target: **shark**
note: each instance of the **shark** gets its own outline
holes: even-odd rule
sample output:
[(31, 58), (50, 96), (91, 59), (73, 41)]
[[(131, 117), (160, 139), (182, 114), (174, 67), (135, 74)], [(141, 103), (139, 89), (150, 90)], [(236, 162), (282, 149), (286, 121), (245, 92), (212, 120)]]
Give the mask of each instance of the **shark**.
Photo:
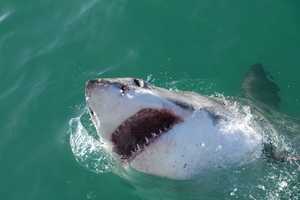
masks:
[[(275, 160), (286, 160), (290, 158), (287, 153), (277, 152), (275, 147), (266, 138), (262, 130), (267, 126), (274, 134), (278, 134), (272, 125), (262, 114), (257, 114), (260, 120), (250, 119), (244, 113), (215, 98), (189, 91), (178, 91), (162, 88), (138, 78), (101, 78), (86, 81), (85, 96), (91, 118), (97, 132), (105, 144), (107, 152), (123, 166), (146, 174), (178, 180), (192, 179), (203, 171), (245, 164), (254, 161), (263, 156), (268, 155)], [(271, 109), (278, 107), (280, 103), (279, 88), (266, 72), (261, 64), (251, 66), (242, 83), (242, 89), (245, 98), (253, 99)], [(266, 121), (263, 125), (259, 122)]]

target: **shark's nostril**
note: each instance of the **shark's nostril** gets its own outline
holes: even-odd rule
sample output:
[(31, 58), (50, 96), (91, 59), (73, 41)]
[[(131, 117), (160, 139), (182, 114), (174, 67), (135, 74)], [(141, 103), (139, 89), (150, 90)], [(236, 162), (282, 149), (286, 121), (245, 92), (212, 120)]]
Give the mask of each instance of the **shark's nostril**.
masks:
[(123, 93), (129, 90), (129, 87), (126, 85), (122, 84), (120, 87), (122, 93)]

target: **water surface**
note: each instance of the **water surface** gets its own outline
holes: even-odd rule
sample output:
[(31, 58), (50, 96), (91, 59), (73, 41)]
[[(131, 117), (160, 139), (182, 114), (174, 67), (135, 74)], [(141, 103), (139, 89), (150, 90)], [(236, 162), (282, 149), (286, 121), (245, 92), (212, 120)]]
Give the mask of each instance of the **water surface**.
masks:
[[(88, 170), (77, 162), (72, 152), (69, 140), (70, 136), (70, 120), (81, 115), (84, 110), (84, 84), (86, 80), (96, 77), (134, 76), (146, 79), (150, 76), (160, 85), (179, 88), (212, 94), (216, 92), (229, 96), (240, 95), (240, 83), (249, 66), (258, 62), (263, 63), (281, 89), (281, 112), (293, 118), (299, 118), (300, 112), (299, 76), (300, 70), (299, 54), (300, 50), (300, 5), (298, 1), (288, 0), (217, 1), (213, 0), (199, 1), (194, 0), (186, 1), (173, 0), (169, 1), (156, 0), (150, 1), (105, 0), (43, 1), (32, 1), (1, 0), (0, 5), (0, 144), (0, 198), (13, 200), (54, 199), (159, 199), (225, 199), (287, 199), (291, 198), (299, 199), (299, 170), (285, 166), (261, 166), (260, 174), (253, 170), (257, 167), (241, 170), (224, 172), (199, 183), (177, 183), (149, 178), (139, 183), (122, 178), (110, 172), (96, 173)], [(288, 120), (285, 122), (286, 133), (298, 134), (300, 129)], [(259, 175), (270, 179), (271, 185), (259, 185)], [(157, 196), (159, 189), (151, 186), (160, 184), (166, 193)], [(291, 142), (297, 144), (300, 140), (297, 134)], [(215, 189), (211, 187), (215, 181), (221, 181)], [(238, 172), (243, 175), (231, 175)], [(274, 171), (268, 170), (275, 167)]]

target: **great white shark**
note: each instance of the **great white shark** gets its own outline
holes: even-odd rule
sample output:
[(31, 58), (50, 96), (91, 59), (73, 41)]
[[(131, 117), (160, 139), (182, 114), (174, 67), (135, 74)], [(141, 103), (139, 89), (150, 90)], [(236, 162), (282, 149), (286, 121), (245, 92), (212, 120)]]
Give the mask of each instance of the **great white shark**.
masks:
[[(262, 133), (263, 127), (258, 121), (245, 119), (246, 116), (242, 113), (235, 112), (222, 102), (210, 97), (191, 92), (175, 91), (157, 87), (138, 78), (106, 78), (87, 81), (85, 92), (91, 118), (100, 136), (106, 145), (106, 150), (122, 165), (147, 174), (179, 180), (189, 179), (208, 169), (239, 165), (252, 162), (266, 153), (276, 160), (284, 160), (292, 158), (285, 153), (276, 152), (274, 145), (267, 141)], [(274, 108), (279, 106), (279, 89), (273, 81), (269, 78), (260, 64), (256, 64), (251, 67), (244, 80), (242, 86), (245, 96)], [(261, 115), (265, 122), (263, 126), (268, 126), (273, 129), (272, 125)]]

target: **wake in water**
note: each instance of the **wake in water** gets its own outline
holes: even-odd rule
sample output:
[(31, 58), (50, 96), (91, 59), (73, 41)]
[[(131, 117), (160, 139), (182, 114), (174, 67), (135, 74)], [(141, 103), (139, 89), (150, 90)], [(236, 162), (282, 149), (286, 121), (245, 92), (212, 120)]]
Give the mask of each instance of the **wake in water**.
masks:
[[(242, 166), (208, 172), (195, 180), (187, 181), (172, 181), (150, 176), (143, 175), (134, 171), (129, 171), (121, 175), (129, 180), (136, 188), (139, 195), (152, 199), (198, 199), (204, 197), (207, 199), (214, 199), (221, 196), (227, 199), (300, 199), (300, 188), (299, 175), (300, 167), (298, 163), (294, 161), (282, 162), (277, 162), (266, 157), (262, 157), (256, 161)], [(261, 110), (251, 102), (244, 100), (239, 103), (233, 98), (226, 98), (222, 95), (217, 94), (212, 97), (224, 104), (236, 113), (243, 113), (243, 118), (240, 123), (242, 127), (254, 121), (260, 123), (261, 131), (266, 141), (272, 141), (278, 148), (283, 149), (292, 154), (299, 154), (299, 125), (295, 120), (275, 111), (270, 111), (265, 114), (269, 123), (260, 120)], [(100, 174), (117, 170), (117, 165), (110, 155), (105, 151), (106, 147), (101, 138), (97, 133), (90, 120), (86, 107), (79, 116), (70, 120), (70, 144), (74, 155), (79, 164), (91, 171)], [(183, 80), (178, 82), (172, 81), (167, 83), (171, 90), (182, 89), (179, 83), (188, 83), (192, 82)], [(201, 88), (212, 88), (211, 84), (205, 87), (205, 80), (200, 81)], [(152, 77), (148, 77), (149, 81), (155, 82)], [(272, 126), (266, 125), (271, 123)]]

